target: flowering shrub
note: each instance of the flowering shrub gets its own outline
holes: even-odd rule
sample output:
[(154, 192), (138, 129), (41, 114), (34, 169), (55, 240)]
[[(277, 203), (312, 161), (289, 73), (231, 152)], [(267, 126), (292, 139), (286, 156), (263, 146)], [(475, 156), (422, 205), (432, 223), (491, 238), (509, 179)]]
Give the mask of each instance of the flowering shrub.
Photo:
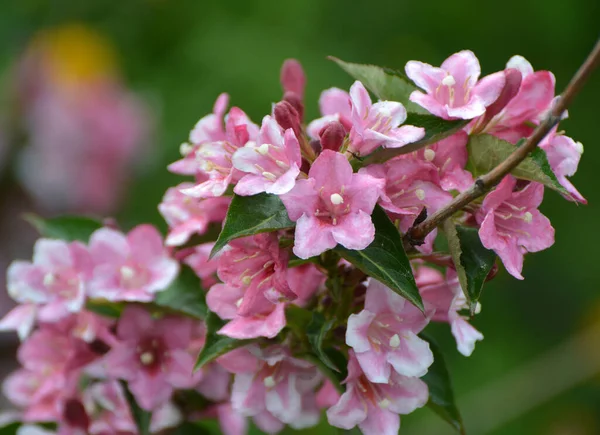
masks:
[[(200, 119), (181, 148), (182, 158), (168, 167), (188, 180), (168, 190), (158, 208), (170, 226), (165, 239), (151, 226), (141, 225), (126, 233), (85, 218), (66, 217), (35, 221), (43, 237), (36, 243), (32, 261), (15, 261), (8, 270), (8, 292), (20, 304), (0, 322), (0, 329), (17, 331), (22, 341), (17, 357), (22, 367), (5, 381), (4, 392), (14, 405), (20, 434), (119, 434), (192, 433), (207, 419), (217, 419), (224, 434), (246, 434), (250, 420), (266, 433), (278, 433), (286, 424), (297, 429), (316, 425), (323, 411), (331, 425), (348, 430), (357, 427), (366, 435), (397, 434), (401, 416), (427, 405), (459, 431), (465, 433), (441, 353), (426, 331), (429, 322), (448, 323), (460, 353), (469, 357), (483, 335), (468, 322), (481, 308), (479, 300), (484, 282), (494, 277), (501, 263), (514, 278), (522, 279), (524, 254), (545, 249), (554, 244), (554, 229), (539, 209), (546, 187), (572, 202), (586, 202), (567, 178), (575, 173), (583, 147), (555, 128), (573, 94), (554, 97), (554, 77), (548, 71), (535, 71), (523, 57), (512, 57), (505, 70), (480, 78), (479, 62), (471, 51), (463, 51), (449, 57), (439, 68), (413, 60), (406, 65), (406, 73), (334, 60), (357, 80), (348, 91), (333, 88), (323, 92), (319, 102), (322, 118), (304, 122), (304, 72), (296, 60), (285, 61), (281, 74), (284, 96), (258, 126), (237, 106), (227, 110), (229, 96), (219, 95), (212, 113)], [(221, 230), (215, 241), (210, 238), (216, 225)], [(367, 89), (381, 100), (374, 104)]]

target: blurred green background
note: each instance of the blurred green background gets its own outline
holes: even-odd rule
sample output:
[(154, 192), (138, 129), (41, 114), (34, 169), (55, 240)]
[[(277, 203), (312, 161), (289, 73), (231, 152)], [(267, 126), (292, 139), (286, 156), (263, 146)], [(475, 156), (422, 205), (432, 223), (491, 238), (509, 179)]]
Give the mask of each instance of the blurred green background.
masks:
[[(224, 91), (257, 122), (281, 96), (278, 69), (285, 58), (294, 57), (302, 62), (308, 76), (307, 119), (316, 118), (318, 93), (329, 86), (348, 88), (353, 81), (325, 57), (330, 54), (354, 62), (378, 64), (403, 69), (406, 60), (417, 59), (437, 65), (450, 54), (467, 47), (478, 55), (484, 74), (500, 70), (512, 54), (523, 54), (536, 68), (554, 71), (561, 91), (598, 38), (600, 3), (596, 0), (511, 0), (490, 3), (479, 0), (433, 1), (383, 0), (372, 2), (332, 0), (275, 1), (129, 0), (108, 1), (94, 0), (3, 0), (0, 5), (0, 71), (9, 68), (39, 29), (80, 22), (102, 33), (115, 46), (126, 84), (151, 101), (160, 117), (153, 142), (153, 166), (137, 179), (118, 218), (126, 227), (145, 220), (165, 227), (156, 207), (166, 188), (182, 180), (166, 171), (165, 165), (178, 157), (178, 147), (198, 119), (209, 112), (217, 95)], [(550, 191), (542, 208), (556, 227), (556, 244), (552, 249), (526, 258), (524, 282), (515, 281), (504, 272), (484, 290), (483, 310), (473, 323), (487, 336), (468, 360), (457, 353), (447, 328), (435, 328), (446, 352), (459, 402), (471, 434), (514, 435), (526, 434), (575, 435), (600, 434), (600, 379), (594, 374), (600, 372), (600, 334), (592, 334), (583, 345), (571, 340), (600, 321), (599, 233), (596, 229), (600, 218), (600, 195), (597, 168), (600, 157), (598, 139), (600, 72), (596, 74), (569, 110), (571, 118), (561, 125), (570, 136), (584, 144), (585, 152), (574, 182), (589, 201), (589, 206), (576, 206)], [(403, 435), (453, 433), (426, 408), (402, 419)]]

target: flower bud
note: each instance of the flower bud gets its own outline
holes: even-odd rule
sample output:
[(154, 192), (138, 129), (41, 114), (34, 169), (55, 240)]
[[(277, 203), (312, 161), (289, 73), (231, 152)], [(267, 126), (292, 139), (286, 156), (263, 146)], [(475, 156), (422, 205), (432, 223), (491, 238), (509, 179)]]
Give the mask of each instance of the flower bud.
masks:
[(285, 130), (291, 128), (295, 133), (297, 138), (301, 138), (301, 129), (299, 115), (297, 111), (289, 102), (285, 101), (281, 101), (275, 105), (273, 112), (275, 119), (280, 126)]
[(291, 104), (298, 113), (298, 117), (301, 123), (304, 117), (304, 106), (301, 97), (297, 94), (293, 92), (286, 92), (283, 97), (283, 100)]
[(296, 59), (287, 59), (283, 64), (281, 69), (280, 78), (281, 84), (285, 93), (290, 92), (296, 94), (301, 101), (303, 100), (306, 81), (306, 78), (301, 64)]
[(63, 412), (63, 419), (68, 425), (79, 429), (83, 429), (87, 432), (90, 424), (90, 420), (85, 408), (80, 400), (74, 398), (70, 398), (65, 401)]
[(319, 134), (320, 138), (321, 145), (323, 149), (329, 149), (335, 151), (339, 151), (343, 143), (344, 139), (346, 135), (346, 130), (342, 124), (337, 121), (333, 121), (324, 127)]

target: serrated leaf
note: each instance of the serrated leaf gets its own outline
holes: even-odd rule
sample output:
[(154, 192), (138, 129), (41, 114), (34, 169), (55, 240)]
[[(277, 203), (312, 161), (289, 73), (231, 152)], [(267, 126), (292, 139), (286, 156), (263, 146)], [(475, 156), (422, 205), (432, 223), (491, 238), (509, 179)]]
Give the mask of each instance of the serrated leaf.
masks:
[(333, 370), (339, 372), (340, 370), (329, 357), (323, 348), (325, 339), (335, 323), (335, 319), (326, 320), (322, 313), (317, 312), (313, 312), (311, 320), (306, 329), (306, 333), (311, 347), (315, 354), (321, 361), (324, 365)]
[(34, 214), (27, 214), (23, 217), (33, 226), (37, 229), (41, 236), (48, 238), (57, 239), (68, 241), (79, 241), (87, 243), (92, 233), (103, 226), (101, 222), (91, 218), (80, 216), (61, 216), (49, 219), (45, 219)]
[(228, 242), (237, 238), (294, 227), (294, 223), (289, 218), (285, 207), (278, 196), (263, 193), (251, 196), (244, 196), (234, 195), (228, 210), (225, 222), (222, 230), (210, 254), (211, 257), (220, 251)]
[(449, 219), (444, 222), (444, 231), (447, 237), (449, 250), (453, 260), (461, 287), (469, 304), (471, 315), (475, 313), (476, 306), (481, 294), (484, 283), (494, 264), (496, 259), (496, 254), (492, 251), (485, 248), (482, 244), (477, 229), (463, 226), (456, 226), (453, 220)]
[(187, 266), (183, 266), (179, 274), (172, 284), (165, 290), (157, 293), (155, 300), (155, 304), (163, 307), (166, 307), (179, 312), (184, 313), (199, 319), (204, 319), (208, 311), (205, 299), (205, 295), (201, 285), (201, 281), (192, 269)]
[(365, 64), (361, 64), (346, 62), (331, 56), (329, 58), (338, 64), (344, 71), (357, 80), (361, 81), (365, 87), (381, 100), (387, 100), (400, 102), (406, 107), (407, 111), (423, 114), (429, 113), (420, 106), (410, 101), (409, 97), (412, 92), (419, 89), (414, 84), (403, 72), (388, 68)]
[(422, 379), (428, 386), (429, 390), (429, 400), (426, 405), (452, 426), (461, 434), (465, 435), (465, 430), (461, 415), (456, 404), (448, 370), (442, 353), (438, 346), (432, 338), (421, 333), (422, 338), (429, 342), (434, 357), (434, 361), (427, 373)]
[[(471, 136), (467, 145), (469, 156), (468, 168), (477, 176), (485, 174), (502, 162), (517, 149), (517, 146), (491, 135), (484, 134)], [(548, 162), (545, 152), (541, 148), (537, 148), (526, 158), (511, 172), (515, 177), (531, 181), (539, 182), (552, 189), (570, 198), (571, 196), (568, 191), (559, 183)]]
[(375, 227), (375, 237), (373, 242), (362, 251), (350, 250), (338, 245), (334, 250), (341, 256), (366, 274), (382, 282), (395, 292), (407, 299), (422, 311), (424, 311), (423, 303), (414, 279), (409, 261), (404, 249), (400, 234), (383, 209), (377, 205), (372, 215), (372, 220)]
[(204, 346), (199, 355), (196, 362), (195, 369), (199, 369), (210, 362), (232, 350), (250, 343), (254, 340), (239, 340), (224, 336), (217, 333), (225, 323), (214, 313), (208, 310), (205, 320), (206, 326), (206, 338)]

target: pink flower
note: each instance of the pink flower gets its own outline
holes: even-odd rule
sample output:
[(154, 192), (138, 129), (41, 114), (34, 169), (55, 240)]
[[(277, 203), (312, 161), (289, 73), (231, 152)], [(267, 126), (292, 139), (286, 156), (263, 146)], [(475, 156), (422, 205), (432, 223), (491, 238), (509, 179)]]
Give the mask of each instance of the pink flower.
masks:
[(194, 271), (201, 280), (202, 284), (202, 288), (207, 289), (218, 282), (216, 278), (216, 274), (218, 266), (218, 258), (210, 259), (210, 253), (214, 246), (214, 242), (210, 242), (195, 246), (191, 254), (187, 255), (182, 261), (194, 270)]
[(117, 335), (120, 341), (106, 356), (105, 361), (106, 371), (110, 376), (126, 380), (137, 402), (143, 409), (151, 411), (166, 403), (175, 389), (191, 388), (198, 381), (193, 377), (194, 359), (187, 351), (192, 336), (193, 322), (190, 318), (168, 316), (157, 320), (142, 307), (131, 305), (126, 308), (122, 314), (117, 327)]
[(297, 295), (297, 299), (294, 300), (294, 304), (301, 306), (305, 306), (319, 289), (326, 279), (325, 275), (314, 264), (306, 264), (287, 269), (287, 280), (290, 287), (291, 291)]
[[(385, 188), (379, 201), (380, 205), (391, 214), (394, 220), (399, 220), (400, 231), (404, 233), (410, 228), (421, 211), (426, 207), (428, 215), (432, 214), (452, 200), (452, 195), (441, 188), (438, 168), (430, 162), (413, 158), (401, 158), (389, 161), (383, 165), (370, 165), (364, 170), (369, 174), (385, 181)], [(434, 231), (427, 236), (424, 244), (417, 248), (427, 253), (431, 252), (433, 241), (438, 232)]]
[(33, 262), (16, 261), (11, 264), (7, 272), (7, 281), (8, 293), (18, 302), (23, 305), (12, 310), (0, 323), (0, 329), (18, 329), (21, 337), (25, 338), (33, 326), (35, 317), (44, 322), (55, 322), (66, 317), (70, 313), (78, 312), (83, 308), (85, 301), (86, 282), (90, 277), (92, 269), (92, 262), (86, 247), (78, 241), (69, 243), (59, 240), (41, 239), (36, 242), (34, 249)]
[(187, 242), (192, 235), (196, 233), (201, 235), (206, 232), (210, 223), (223, 221), (226, 215), (229, 204), (231, 200), (229, 197), (222, 197), (201, 199), (193, 198), (180, 192), (184, 189), (193, 187), (193, 183), (182, 183), (175, 187), (168, 189), (162, 201), (158, 207), (160, 212), (169, 225), (170, 231), (164, 243), (168, 246), (179, 246)]
[(316, 405), (314, 389), (321, 383), (322, 378), (315, 366), (305, 361), (291, 357), (286, 349), (279, 347), (273, 347), (263, 350), (256, 347), (252, 349), (256, 363), (247, 365), (245, 369), (236, 373), (233, 384), (231, 402), (234, 410), (246, 416), (256, 416), (267, 412), (278, 420), (291, 426), (296, 429), (311, 427), (319, 422), (319, 411)]
[(207, 294), (206, 299), (209, 309), (222, 319), (230, 321), (217, 333), (238, 339), (247, 339), (261, 337), (273, 338), (285, 327), (286, 323), (284, 308), (284, 303), (273, 303), (269, 301), (260, 293), (253, 299), (252, 312), (242, 317), (239, 313), (239, 308), (243, 302), (246, 290), (242, 287), (233, 287), (226, 284), (214, 284)]
[(392, 369), (398, 374), (411, 377), (420, 377), (427, 373), (428, 368), (433, 362), (433, 356), (428, 343), (416, 335), (428, 324), (429, 320), (421, 311), (378, 281), (370, 279), (367, 289), (365, 307), (360, 313), (350, 315), (346, 335), (346, 343), (353, 348), (358, 362), (370, 382), (381, 383), (388, 383)]
[(319, 106), (322, 117), (311, 122), (307, 127), (307, 132), (312, 139), (319, 139), (321, 131), (329, 124), (333, 122), (339, 122), (349, 131), (352, 126), (352, 109), (350, 95), (346, 91), (336, 88), (331, 88), (322, 92), (319, 99)]
[(89, 296), (95, 298), (102, 298), (112, 301), (134, 301), (147, 302), (153, 300), (154, 294), (167, 288), (177, 275), (178, 271), (178, 263), (170, 257), (165, 249), (161, 236), (155, 228), (149, 225), (140, 225), (135, 228), (125, 235), (115, 230), (104, 228), (95, 231), (90, 238), (90, 250), (95, 266), (93, 276), (89, 286)]
[(232, 165), (232, 155), (249, 141), (254, 141), (258, 134), (258, 128), (241, 109), (234, 107), (230, 111), (227, 117), (226, 124), (225, 136), (222, 140), (202, 142), (199, 146), (192, 148), (184, 147), (183, 151), (189, 154), (193, 154), (198, 170), (202, 177), (198, 177), (198, 183), (193, 187), (184, 189), (183, 193), (190, 196), (202, 198), (222, 196), (225, 192), (230, 183), (236, 183), (242, 175)]
[(89, 429), (89, 433), (95, 435), (128, 434), (137, 434), (137, 426), (131, 414), (129, 405), (123, 393), (121, 385), (116, 381), (104, 381), (87, 386), (83, 394), (83, 403), (88, 415), (93, 416), (90, 422)]
[(384, 181), (373, 177), (362, 171), (353, 175), (351, 166), (344, 155), (325, 149), (314, 162), (310, 169), (308, 179), (298, 180), (294, 189), (281, 197), (291, 220), (296, 221), (294, 253), (299, 257), (305, 259), (319, 254), (340, 244), (349, 249), (361, 250), (365, 248), (373, 241), (375, 230), (370, 216), (381, 193)]
[(360, 155), (365, 155), (369, 154), (379, 147), (398, 148), (422, 138), (425, 134), (425, 129), (408, 125), (400, 126), (406, 119), (407, 115), (405, 108), (401, 103), (389, 101), (381, 101), (373, 104), (367, 91), (361, 82), (356, 81), (350, 89), (352, 130), (350, 132), (350, 145), (348, 150)]
[(481, 225), (479, 233), (483, 246), (496, 252), (504, 264), (508, 272), (518, 279), (523, 279), (521, 273), (524, 253), (540, 251), (549, 247), (554, 243), (554, 230), (549, 220), (537, 210), (542, 201), (544, 188), (542, 184), (531, 182), (524, 189), (515, 191), (516, 181), (514, 177), (507, 175), (493, 192), (489, 193), (484, 200), (481, 208), (476, 215), (477, 222)]
[(416, 156), (420, 159), (430, 163), (438, 169), (440, 186), (446, 191), (457, 190), (461, 192), (469, 188), (473, 183), (473, 177), (471, 173), (465, 169), (468, 158), (467, 146), (468, 136), (465, 131), (460, 131), (451, 136), (415, 152)]
[(287, 282), (286, 272), (287, 268), (287, 254), (279, 248), (279, 241), (276, 233), (264, 233), (233, 240), (229, 244), (227, 250), (223, 252), (219, 258), (218, 275), (221, 280), (231, 286), (238, 287), (244, 287), (244, 295), (239, 308), (238, 313), (243, 316), (251, 314), (255, 311), (255, 304), (258, 299), (263, 297), (273, 303), (277, 303), (295, 299), (296, 295), (292, 292)]
[(551, 167), (561, 185), (580, 203), (587, 204), (587, 200), (582, 196), (571, 182), (566, 178), (574, 175), (576, 171), (583, 152), (583, 146), (580, 142), (576, 142), (569, 137), (556, 133), (556, 127), (542, 141), (539, 145), (546, 153)]
[(465, 50), (454, 54), (445, 60), (439, 68), (417, 61), (409, 61), (405, 68), (407, 76), (426, 92), (415, 91), (410, 95), (410, 100), (418, 104), (436, 116), (446, 119), (472, 119), (485, 113), (486, 107), (490, 106), (498, 97), (505, 84), (505, 77), (502, 71), (485, 77), (478, 81), (481, 71), (479, 62), (473, 52)]
[(354, 353), (351, 349), (349, 353), (348, 375), (345, 381), (346, 390), (337, 403), (327, 411), (327, 417), (330, 424), (336, 427), (348, 430), (358, 425), (364, 435), (397, 435), (400, 427), (400, 419), (398, 414), (407, 414), (425, 405), (428, 399), (428, 389), (426, 384), (418, 378), (411, 378), (392, 373), (388, 383), (384, 384), (370, 382), (362, 371)]
[[(476, 342), (484, 339), (483, 335), (470, 324), (466, 317), (460, 315), (459, 311), (468, 309), (465, 297), (457, 278), (456, 273), (449, 268), (445, 278), (440, 271), (420, 264), (416, 269), (415, 278), (427, 312), (432, 321), (449, 323), (459, 351), (463, 356), (470, 356), (474, 349)], [(477, 312), (482, 308), (478, 302)]]
[(260, 132), (256, 141), (247, 142), (245, 146), (238, 149), (233, 156), (233, 167), (247, 174), (240, 179), (234, 190), (237, 194), (246, 196), (264, 192), (280, 195), (289, 192), (294, 186), (296, 178), (300, 172), (301, 160), (300, 147), (297, 139), (292, 129), (288, 129), (284, 132), (278, 124), (272, 117), (267, 115), (263, 120)]

